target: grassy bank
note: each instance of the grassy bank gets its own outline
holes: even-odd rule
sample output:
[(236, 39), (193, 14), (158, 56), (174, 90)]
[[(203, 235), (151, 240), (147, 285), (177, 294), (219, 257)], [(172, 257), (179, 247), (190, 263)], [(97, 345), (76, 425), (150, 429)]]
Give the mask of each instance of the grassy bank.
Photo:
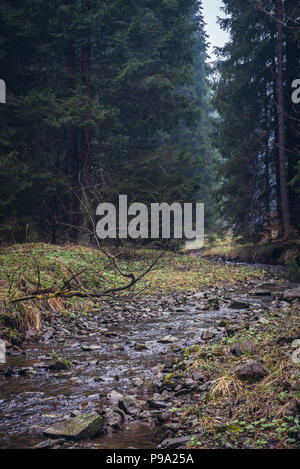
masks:
[[(299, 309), (292, 305), (284, 311), (277, 309), (270, 311), (266, 318), (266, 324), (257, 323), (251, 326), (245, 331), (239, 332), (233, 337), (224, 338), (221, 342), (208, 344), (204, 347), (196, 345), (186, 350), (184, 360), (176, 365), (178, 370), (169, 377), (176, 382), (176, 375), (190, 377), (197, 373), (210, 382), (209, 391), (201, 394), (197, 393), (175, 399), (173, 403), (173, 411), (183, 426), (188, 429), (193, 428), (196, 434), (202, 433), (201, 437), (192, 437), (189, 443), (189, 448), (294, 448), (299, 447), (300, 435), (299, 415), (300, 407), (300, 367), (292, 362), (292, 341), (300, 337), (299, 320)], [(263, 364), (268, 373), (264, 379), (252, 384), (239, 380), (235, 374), (236, 367), (244, 363), (250, 359), (256, 360)], [(246, 352), (239, 358), (232, 353), (234, 346), (245, 340), (250, 340), (255, 346), (252, 353)]]
[[(34, 244), (16, 245), (0, 249), (0, 335), (15, 343), (19, 343), (27, 336), (39, 330), (41, 318), (41, 312), (48, 313), (72, 314), (79, 311), (83, 313), (95, 309), (101, 312), (101, 301), (107, 301), (107, 297), (98, 300), (90, 298), (65, 298), (55, 297), (44, 300), (45, 294), (39, 299), (14, 304), (10, 302), (20, 297), (29, 296), (34, 292), (48, 289), (57, 292), (62, 288), (70, 290), (74, 289), (87, 293), (93, 293), (125, 284), (128, 280), (121, 277), (107, 257), (97, 250), (78, 246), (57, 246), (40, 243)], [(205, 286), (217, 286), (225, 283), (243, 286), (244, 282), (265, 277), (261, 270), (245, 266), (240, 266), (216, 264), (196, 257), (180, 256), (173, 253), (166, 253), (151, 272), (130, 290), (109, 296), (110, 300), (120, 300), (124, 296), (135, 294), (149, 295), (176, 290), (200, 290)], [(157, 255), (157, 251), (133, 250), (126, 248), (114, 252), (122, 269), (126, 272), (133, 272), (137, 276), (146, 269)]]
[(208, 242), (204, 250), (204, 256), (206, 257), (219, 258), (230, 261), (237, 261), (251, 263), (257, 263), (279, 265), (285, 265), (288, 267), (291, 263), (295, 262), (297, 258), (300, 258), (300, 240), (295, 240), (292, 242), (276, 241), (268, 243), (264, 242), (256, 243), (249, 243), (243, 244), (228, 237), (224, 240), (220, 240), (216, 238), (214, 241)]

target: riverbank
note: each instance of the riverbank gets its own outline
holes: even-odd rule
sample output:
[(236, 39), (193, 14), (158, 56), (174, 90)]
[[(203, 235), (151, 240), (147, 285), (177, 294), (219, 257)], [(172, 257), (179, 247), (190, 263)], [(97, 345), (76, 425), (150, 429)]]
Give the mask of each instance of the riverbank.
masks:
[[(242, 285), (250, 280), (262, 279), (267, 276), (261, 269), (246, 266), (228, 265), (221, 263), (208, 262), (195, 256), (183, 256), (172, 253), (166, 253), (149, 273), (137, 284), (129, 290), (100, 299), (71, 297), (67, 298), (55, 297), (47, 299), (43, 298), (12, 304), (12, 300), (29, 295), (37, 290), (42, 291), (50, 290), (58, 292), (71, 277), (73, 281), (68, 285), (68, 289), (80, 290), (88, 294), (98, 292), (108, 288), (116, 288), (128, 283), (116, 270), (114, 265), (100, 251), (80, 246), (57, 246), (41, 243), (16, 245), (1, 249), (0, 257), (0, 337), (17, 346), (41, 331), (42, 311), (68, 317), (79, 312), (99, 311), (99, 304), (104, 305), (108, 302), (123, 302), (136, 295), (148, 296), (175, 291), (191, 290), (196, 292), (203, 287), (217, 287), (227, 283), (234, 285)], [(157, 255), (157, 251), (145, 250), (131, 250), (127, 248), (114, 252), (123, 271), (133, 273), (137, 276), (151, 264)]]
[[(95, 303), (90, 300), (73, 300), (71, 304), (39, 301), (26, 307), (39, 313), (39, 331), (32, 327), (22, 332), (24, 339), (18, 346), (8, 341), (7, 365), (0, 365), (0, 411), (1, 417), (0, 448), (36, 447), (49, 448), (182, 448), (186, 446), (193, 448), (294, 448), (299, 446), (299, 366), (297, 362), (299, 349), (299, 298), (285, 292), (297, 286), (287, 281), (280, 269), (216, 263), (201, 258), (169, 254), (136, 293)], [(96, 278), (90, 279), (99, 267), (99, 255), (87, 249), (33, 245), (35, 257), (39, 256), (40, 272), (45, 272), (45, 285), (60, 275), (66, 267), (78, 269), (84, 261), (90, 267), (89, 276), (80, 278), (81, 286), (95, 287)], [(70, 423), (77, 424), (76, 418), (92, 418), (99, 415), (97, 433), (77, 442), (63, 433), (61, 426)], [(9, 251), (1, 266), (10, 269), (27, 262), (26, 286), (35, 269), (33, 260), (29, 261), (28, 246)], [(141, 262), (149, 262), (150, 253), (143, 252), (143, 260), (138, 255), (130, 261), (130, 267), (141, 268)], [(255, 362), (250, 367), (255, 376), (245, 378), (245, 372), (239, 375), (238, 367), (247, 365), (248, 360)], [(111, 269), (102, 269), (107, 281), (111, 278)], [(59, 438), (54, 437), (58, 424), (62, 433)], [(7, 326), (0, 331), (8, 336)]]
[(242, 244), (227, 237), (224, 241), (218, 240), (208, 243), (203, 249), (199, 250), (198, 254), (204, 258), (212, 260), (221, 260), (231, 262), (238, 262), (250, 264), (273, 265), (283, 266), (286, 270), (288, 279), (292, 281), (300, 282), (300, 243), (298, 239), (290, 242), (280, 241), (253, 243)]
[[(300, 404), (300, 353), (299, 302), (290, 303), (280, 300), (277, 292), (277, 299), (261, 309), (257, 308), (248, 318), (248, 323), (238, 321), (233, 324), (222, 324), (226, 329), (226, 334), (220, 341), (213, 337), (204, 345), (196, 344), (185, 351), (183, 360), (175, 363), (170, 373), (165, 379), (166, 388), (175, 390), (170, 417), (172, 423), (180, 426), (180, 434), (185, 435), (188, 431), (187, 448), (210, 449), (283, 449), (300, 448), (300, 424), (299, 420)], [(162, 442), (162, 447), (173, 447), (181, 440), (173, 437)]]

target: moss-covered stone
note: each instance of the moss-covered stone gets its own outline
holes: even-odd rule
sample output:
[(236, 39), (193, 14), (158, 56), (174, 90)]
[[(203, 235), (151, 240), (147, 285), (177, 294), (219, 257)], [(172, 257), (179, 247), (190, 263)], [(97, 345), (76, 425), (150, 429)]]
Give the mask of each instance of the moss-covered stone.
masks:
[(47, 429), (44, 433), (46, 436), (57, 437), (63, 437), (69, 439), (78, 440), (92, 438), (97, 434), (101, 432), (103, 425), (103, 419), (101, 416), (94, 414), (84, 414), (73, 418), (71, 418), (57, 423)]

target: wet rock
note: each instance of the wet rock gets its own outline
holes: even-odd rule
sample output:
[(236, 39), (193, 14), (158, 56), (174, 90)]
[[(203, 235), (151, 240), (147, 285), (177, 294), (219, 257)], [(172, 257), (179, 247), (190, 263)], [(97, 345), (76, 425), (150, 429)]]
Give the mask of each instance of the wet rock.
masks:
[(245, 353), (253, 354), (257, 353), (257, 347), (255, 343), (250, 340), (245, 340), (243, 341), (238, 343), (234, 345), (235, 346), (231, 349), (231, 353), (234, 355), (239, 357)]
[(87, 345), (83, 345), (82, 348), (83, 351), (97, 351), (102, 349), (102, 346), (98, 345), (91, 345), (85, 344)]
[(202, 305), (197, 306), (197, 308), (196, 309), (200, 311), (206, 311), (210, 309), (211, 307), (211, 305), (207, 304)]
[(125, 349), (123, 345), (119, 344), (114, 344), (113, 346), (112, 344), (111, 350), (114, 351), (124, 351)]
[(192, 375), (193, 380), (197, 382), (198, 383), (203, 383), (205, 379), (203, 374), (199, 372), (194, 372)]
[(204, 340), (209, 340), (213, 338), (214, 337), (215, 337), (217, 331), (213, 329), (208, 329), (204, 331), (203, 331), (201, 335), (201, 338)]
[(300, 339), (297, 339), (293, 341), (291, 345), (292, 348), (299, 348), (300, 346)]
[(198, 387), (198, 391), (201, 392), (207, 392), (209, 389), (209, 384), (207, 383), (204, 384)]
[(192, 436), (198, 438), (196, 437), (201, 437), (202, 434), (200, 433), (198, 434), (196, 434), (182, 437), (178, 438), (173, 438), (167, 439), (162, 442), (160, 446), (163, 449), (174, 449), (185, 446), (185, 444), (189, 442), (192, 437)]
[(41, 436), (43, 436), (44, 432), (47, 429), (45, 428), (47, 427), (43, 426), (34, 425), (29, 427), (28, 432), (30, 434)]
[(197, 389), (198, 385), (196, 381), (195, 381), (191, 378), (186, 378), (183, 383), (183, 386), (186, 388), (193, 390)]
[(170, 344), (174, 343), (178, 341), (178, 338), (175, 337), (171, 335), (168, 335), (164, 337), (160, 339), (159, 338), (157, 342), (164, 344)]
[(270, 341), (268, 345), (274, 346), (275, 345), (283, 345), (291, 343), (293, 339), (291, 337), (287, 336), (278, 336), (276, 337)]
[(111, 404), (118, 405), (119, 401), (121, 401), (122, 400), (124, 396), (120, 393), (114, 390), (113, 390), (109, 392), (106, 397), (107, 399)]
[(114, 409), (107, 408), (105, 411), (105, 420), (108, 425), (115, 430), (119, 430), (121, 427), (124, 421), (124, 419), (120, 411), (118, 412)]
[(249, 304), (241, 301), (235, 300), (234, 300), (230, 303), (229, 308), (232, 309), (247, 309), (249, 308)]
[(153, 380), (149, 379), (145, 379), (139, 387), (139, 391), (143, 394), (153, 394), (157, 391), (158, 387), (158, 386)]
[(14, 369), (9, 367), (4, 370), (0, 370), (0, 375), (3, 375), (8, 378), (9, 377), (17, 374), (17, 371)]
[(151, 409), (166, 409), (170, 406), (165, 402), (163, 401), (153, 400), (155, 399), (151, 399), (147, 401), (148, 404)]
[(300, 300), (300, 287), (298, 287), (293, 289), (284, 291), (283, 296), (284, 300), (289, 301), (287, 302), (291, 302), (294, 300)]
[(137, 351), (143, 351), (148, 349), (149, 347), (145, 344), (135, 344), (134, 349)]
[(234, 335), (238, 332), (240, 331), (241, 327), (242, 326), (232, 324), (228, 324), (230, 325), (227, 325), (226, 330), (227, 335), (230, 337)]
[(191, 393), (191, 389), (189, 388), (182, 387), (181, 389), (175, 392), (175, 396), (178, 397), (184, 395), (190, 394)]
[(252, 360), (250, 360), (245, 363), (239, 366), (234, 370), (235, 374), (241, 381), (245, 381), (250, 383), (254, 383), (261, 380), (269, 374), (269, 370), (268, 370), (259, 362)]
[(225, 328), (229, 326), (229, 324), (228, 320), (224, 320), (224, 319), (220, 321), (218, 325), (220, 326), (218, 327)]
[(143, 385), (143, 379), (139, 377), (133, 377), (135, 378), (131, 378), (133, 379), (131, 380), (134, 386), (139, 387), (137, 388), (141, 389)]
[(52, 441), (49, 439), (39, 443), (32, 448), (36, 449), (49, 449), (51, 446)]
[(206, 297), (206, 293), (204, 292), (199, 292), (195, 294), (194, 293), (194, 298), (197, 299), (204, 299)]
[(295, 350), (292, 355), (292, 362), (297, 365), (299, 365), (300, 363), (300, 348), (299, 348)]
[(258, 319), (258, 323), (259, 323), (263, 325), (268, 325), (269, 323), (269, 322), (265, 317), (261, 317)]
[(128, 396), (119, 401), (118, 405), (120, 409), (124, 411), (127, 415), (131, 415), (136, 416), (140, 413), (142, 407), (145, 406), (146, 402), (138, 399), (138, 397), (134, 395), (130, 396)]
[(104, 333), (105, 337), (111, 338), (116, 337), (119, 335), (115, 332), (111, 331)]
[(68, 439), (78, 440), (85, 439), (93, 438), (95, 435), (100, 433), (103, 427), (103, 418), (96, 414), (84, 414), (77, 417), (68, 419), (61, 421), (46, 429), (44, 433), (46, 436), (59, 437), (64, 437)]
[(49, 365), (48, 368), (52, 371), (61, 371), (68, 370), (72, 367), (72, 363), (67, 360), (62, 358), (58, 358), (55, 362)]
[(255, 296), (260, 297), (267, 296), (271, 296), (271, 291), (267, 290), (260, 289), (256, 289), (256, 290), (250, 292), (249, 294)]

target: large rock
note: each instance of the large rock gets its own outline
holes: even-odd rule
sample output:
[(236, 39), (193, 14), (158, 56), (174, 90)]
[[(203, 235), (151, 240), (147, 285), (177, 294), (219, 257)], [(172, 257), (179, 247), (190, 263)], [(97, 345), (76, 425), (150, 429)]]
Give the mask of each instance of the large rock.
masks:
[(46, 436), (57, 437), (63, 437), (69, 439), (77, 440), (93, 438), (97, 434), (101, 432), (103, 425), (103, 419), (101, 416), (94, 414), (84, 414), (73, 418), (67, 419), (56, 423), (50, 427), (45, 430), (44, 433)]
[(297, 365), (299, 365), (300, 363), (300, 348), (299, 348), (295, 350), (292, 355), (292, 362)]
[(300, 287), (298, 287), (290, 290), (286, 290), (283, 295), (283, 299), (287, 301), (291, 302), (294, 300), (300, 300)]
[(118, 405), (120, 409), (124, 411), (126, 415), (136, 416), (140, 413), (142, 409), (146, 404), (146, 402), (142, 400), (138, 399), (139, 398), (135, 395), (131, 395), (131, 396), (124, 397), (123, 399), (119, 401)]
[(250, 360), (245, 363), (239, 366), (234, 370), (235, 374), (240, 380), (245, 381), (250, 383), (254, 383), (259, 381), (261, 380), (269, 374), (269, 371), (259, 362), (252, 360)]
[(209, 340), (216, 336), (217, 331), (213, 329), (208, 329), (204, 331), (203, 331), (201, 335), (201, 338), (204, 340)]
[(109, 402), (114, 405), (118, 405), (120, 400), (122, 400), (124, 396), (120, 393), (114, 390), (113, 390), (109, 392), (106, 397)]
[(115, 430), (119, 430), (124, 422), (124, 418), (120, 409), (114, 409), (106, 408), (105, 413), (105, 418), (106, 422), (109, 426)]
[(245, 340), (233, 345), (235, 346), (231, 349), (231, 353), (234, 355), (239, 357), (240, 356), (246, 353), (253, 354), (257, 352), (257, 346), (250, 340)]
[(271, 291), (268, 290), (258, 289), (256, 290), (252, 291), (251, 290), (250, 295), (261, 297), (266, 296), (271, 296)]
[(160, 339), (158, 339), (158, 342), (164, 344), (170, 344), (174, 343), (178, 341), (178, 338), (175, 337), (171, 335), (168, 335)]

